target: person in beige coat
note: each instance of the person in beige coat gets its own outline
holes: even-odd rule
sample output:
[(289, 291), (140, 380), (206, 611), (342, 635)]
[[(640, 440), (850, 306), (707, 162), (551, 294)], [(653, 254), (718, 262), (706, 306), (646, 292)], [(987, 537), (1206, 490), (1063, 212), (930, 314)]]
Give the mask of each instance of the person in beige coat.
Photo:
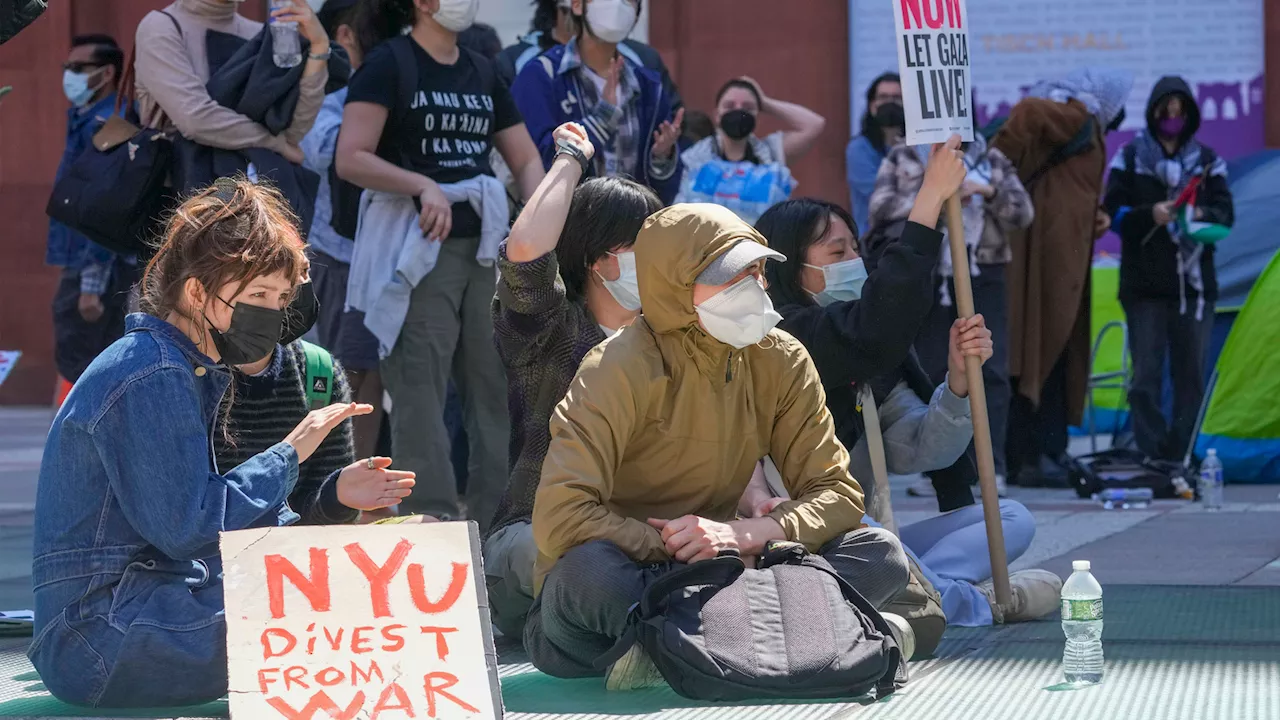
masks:
[[(863, 491), (848, 472), (849, 454), (836, 438), (823, 387), (809, 354), (795, 338), (774, 328), (779, 319), (764, 289), (764, 261), (783, 259), (758, 232), (721, 206), (693, 204), (662, 209), (647, 220), (634, 245), (643, 316), (589, 352), (550, 421), (552, 438), (535, 501), (532, 526), (538, 550), (535, 579), (536, 598), (523, 635), (531, 660), (541, 670), (558, 678), (603, 675), (591, 664), (622, 636), (630, 606), (640, 599), (646, 584), (676, 563), (699, 562), (731, 548), (747, 558), (760, 556), (770, 541), (794, 541), (821, 555), (874, 605), (885, 604), (907, 585), (908, 569), (901, 545), (889, 532), (863, 527)], [(759, 460), (771, 455), (791, 498), (763, 517), (737, 520), (735, 510)], [(652, 682), (651, 667), (637, 646), (609, 670), (607, 685), (617, 690)]]
[(250, 40), (263, 30), (264, 24), (239, 15), (242, 2), (235, 0), (177, 0), (163, 10), (150, 12), (139, 24), (136, 35), (135, 86), (139, 115), (145, 127), (176, 131), (189, 140), (214, 148), (233, 150), (260, 148), (271, 149), (295, 164), (304, 162), (299, 143), (311, 128), (325, 97), (331, 39), (305, 0), (294, 0), (294, 6), (275, 13), (281, 21), (297, 22), (300, 34), (310, 43), (305, 68), (299, 86), (299, 97), (290, 127), (275, 136), (266, 127), (212, 100), (205, 86), (211, 76), (206, 51), (206, 35), (210, 30)]

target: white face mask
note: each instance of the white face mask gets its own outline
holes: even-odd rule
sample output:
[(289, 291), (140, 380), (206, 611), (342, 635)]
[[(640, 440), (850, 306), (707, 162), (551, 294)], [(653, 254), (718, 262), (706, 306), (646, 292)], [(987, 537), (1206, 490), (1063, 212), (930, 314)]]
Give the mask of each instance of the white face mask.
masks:
[(711, 336), (724, 343), (739, 349), (758, 343), (781, 321), (782, 316), (775, 311), (761, 281), (753, 276), (748, 276), (698, 305), (695, 309), (705, 329)]
[(636, 262), (634, 252), (614, 253), (608, 253), (617, 259), (620, 273), (618, 280), (607, 280), (597, 272), (595, 273), (606, 289), (619, 305), (628, 311), (633, 312), (640, 310), (641, 304), (638, 288)]
[(448, 31), (459, 33), (471, 27), (474, 23), (478, 12), (479, 0), (439, 0), (439, 10), (431, 17)]
[(834, 263), (824, 266), (816, 266), (804, 263), (804, 266), (822, 271), (825, 283), (825, 290), (812, 295), (819, 305), (826, 306), (834, 302), (856, 300), (860, 298), (863, 285), (868, 276), (862, 257), (856, 259)]
[(622, 42), (629, 34), (637, 22), (638, 16), (637, 6), (624, 0), (592, 0), (586, 3), (586, 18), (589, 29), (599, 39), (607, 43), (616, 44)]

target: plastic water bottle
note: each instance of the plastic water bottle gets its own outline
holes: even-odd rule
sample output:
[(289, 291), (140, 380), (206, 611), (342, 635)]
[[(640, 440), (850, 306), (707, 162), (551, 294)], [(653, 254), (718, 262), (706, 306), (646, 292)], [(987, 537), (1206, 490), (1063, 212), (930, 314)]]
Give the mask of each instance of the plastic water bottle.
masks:
[(1123, 509), (1142, 509), (1149, 506), (1154, 497), (1153, 489), (1149, 488), (1109, 488), (1104, 490), (1096, 496), (1101, 503), (1104, 509), (1110, 510), (1118, 508)]
[(1061, 598), (1062, 625), (1066, 639), (1063, 662), (1066, 682), (1077, 685), (1097, 684), (1103, 680), (1103, 649), (1102, 645), (1103, 615), (1102, 588), (1090, 571), (1090, 562), (1086, 560), (1073, 561), (1073, 573), (1062, 587)]
[[(271, 19), (270, 24), (273, 47), (273, 58), (276, 65), (282, 68), (293, 68), (302, 62), (301, 44), (297, 22), (281, 22)], [(294, 4), (292, 0), (271, 0), (269, 8), (273, 11), (280, 8), (290, 7)]]
[(1199, 474), (1199, 490), (1206, 509), (1213, 511), (1221, 510), (1223, 503), (1224, 477), (1223, 465), (1217, 455), (1216, 449), (1209, 448), (1206, 457), (1201, 464)]

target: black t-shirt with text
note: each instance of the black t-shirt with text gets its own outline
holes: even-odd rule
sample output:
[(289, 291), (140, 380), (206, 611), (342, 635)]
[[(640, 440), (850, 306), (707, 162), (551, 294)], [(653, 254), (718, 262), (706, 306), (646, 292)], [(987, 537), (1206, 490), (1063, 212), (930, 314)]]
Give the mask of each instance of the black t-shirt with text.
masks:
[[(400, 98), (399, 70), (390, 43), (383, 43), (370, 52), (350, 81), (347, 102), (369, 102), (388, 108), (389, 116), (378, 146), (379, 157), (443, 184), (458, 182), (482, 175), (494, 175), (489, 159), (494, 134), (523, 122), (509, 91), (488, 59), (470, 50), (459, 48), (459, 58), (452, 66), (439, 63), (416, 42), (410, 42), (418, 65), (418, 90), (413, 98)], [(480, 232), (480, 218), (467, 202), (453, 205), (453, 237), (477, 236)]]

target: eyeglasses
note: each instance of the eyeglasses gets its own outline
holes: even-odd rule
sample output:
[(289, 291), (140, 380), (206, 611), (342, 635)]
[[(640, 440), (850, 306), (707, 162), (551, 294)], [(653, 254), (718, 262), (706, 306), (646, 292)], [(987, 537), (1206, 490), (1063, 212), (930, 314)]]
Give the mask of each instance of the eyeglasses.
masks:
[(90, 61), (82, 61), (78, 62), (67, 62), (63, 64), (63, 70), (75, 73), (82, 73), (88, 70), (104, 67), (104, 64)]

